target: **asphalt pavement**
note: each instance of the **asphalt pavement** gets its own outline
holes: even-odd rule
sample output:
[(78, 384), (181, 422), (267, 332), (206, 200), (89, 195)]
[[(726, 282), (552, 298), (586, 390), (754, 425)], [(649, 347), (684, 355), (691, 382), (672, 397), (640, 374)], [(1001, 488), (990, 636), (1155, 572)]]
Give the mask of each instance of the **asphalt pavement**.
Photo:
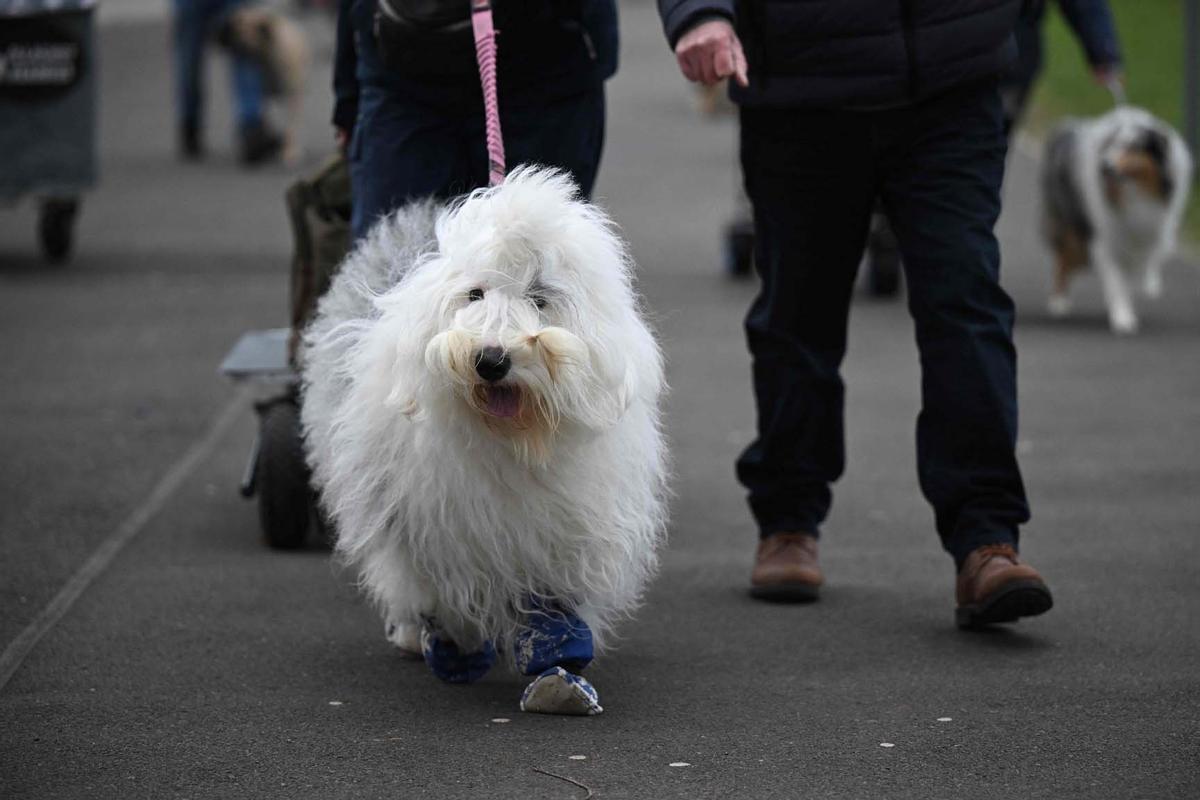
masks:
[[(281, 192), (298, 171), (277, 165), (247, 172), (234, 161), (225, 64), (210, 63), (209, 159), (192, 165), (175, 158), (167, 27), (161, 8), (124, 0), (101, 28), (100, 185), (84, 200), (75, 259), (61, 267), (40, 262), (30, 204), (0, 213), (0, 648), (0, 798), (144, 797), (567, 798), (609, 798), (1192, 798), (1200, 796), (1200, 402), (1200, 271), (1185, 259), (1168, 265), (1164, 300), (1144, 306), (1142, 333), (1129, 339), (1110, 335), (1095, 281), (1081, 280), (1075, 319), (1056, 322), (1043, 313), (1050, 265), (1036, 234), (1035, 166), (1026, 148), (1012, 153), (1001, 229), (1005, 284), (1017, 302), (1022, 428), (1019, 448), (1034, 511), (1022, 551), (1049, 579), (1057, 602), (1050, 614), (987, 634), (964, 634), (953, 627), (953, 572), (916, 485), (913, 429), (920, 385), (910, 323), (903, 301), (856, 300), (847, 361), (849, 461), (822, 544), (828, 585), (819, 604), (797, 607), (756, 603), (745, 592), (756, 537), (731, 465), (753, 428), (750, 374), (740, 324), (755, 285), (728, 280), (720, 271), (720, 231), (737, 206), (734, 120), (702, 120), (662, 40), (652, 2), (623, 2), (622, 72), (610, 85), (608, 141), (597, 194), (623, 227), (639, 266), (639, 280), (668, 356), (675, 499), (663, 570), (618, 647), (590, 670), (607, 712), (593, 719), (524, 716), (515, 709), (522, 682), (500, 672), (469, 688), (444, 685), (385, 644), (379, 620), (323, 549), (278, 553), (260, 545), (255, 508), (235, 492), (255, 426), (249, 395), (216, 375), (217, 364), (242, 331), (286, 323), (289, 240)], [(317, 54), (304, 130), (309, 167), (329, 151), (329, 22), (306, 18)]]

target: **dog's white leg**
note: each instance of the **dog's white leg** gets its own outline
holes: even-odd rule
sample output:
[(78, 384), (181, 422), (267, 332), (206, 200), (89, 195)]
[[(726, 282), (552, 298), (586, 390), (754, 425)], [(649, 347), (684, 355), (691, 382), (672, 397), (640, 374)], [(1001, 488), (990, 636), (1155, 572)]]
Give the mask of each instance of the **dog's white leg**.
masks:
[(1069, 295), (1070, 276), (1071, 270), (1064, 253), (1059, 252), (1055, 269), (1053, 288), (1047, 303), (1048, 312), (1052, 317), (1059, 318), (1066, 317), (1071, 312), (1071, 301)]
[(399, 649), (404, 656), (416, 659), (422, 658), (421, 645), (421, 625), (417, 621), (397, 619), (388, 616), (385, 622), (385, 636), (387, 640)]
[(1120, 334), (1135, 334), (1139, 325), (1133, 306), (1132, 295), (1127, 280), (1114, 256), (1109, 251), (1104, 245), (1094, 245), (1091, 252), (1091, 262), (1099, 275), (1108, 310), (1110, 325), (1113, 332)]
[(1165, 260), (1165, 251), (1156, 248), (1146, 259), (1142, 290), (1146, 297), (1153, 299), (1161, 298), (1163, 288), (1162, 273), (1163, 264)]
[(403, 562), (398, 554), (388, 549), (371, 557), (365, 578), (384, 615), (386, 639), (409, 657), (421, 658), (421, 614), (433, 609), (433, 599)]

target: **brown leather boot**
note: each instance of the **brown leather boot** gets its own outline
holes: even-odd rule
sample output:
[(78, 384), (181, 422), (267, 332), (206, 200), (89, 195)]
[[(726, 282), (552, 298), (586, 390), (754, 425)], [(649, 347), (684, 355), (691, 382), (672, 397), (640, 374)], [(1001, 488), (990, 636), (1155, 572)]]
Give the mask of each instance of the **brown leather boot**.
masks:
[(751, 577), (751, 595), (756, 598), (781, 602), (803, 602), (816, 600), (823, 578), (817, 559), (818, 554), (817, 541), (813, 535), (799, 532), (775, 533), (761, 540), (758, 546), (755, 565)]
[(959, 572), (956, 585), (956, 622), (960, 628), (978, 628), (993, 624), (1015, 622), (1021, 617), (1039, 615), (1050, 609), (1053, 601), (1049, 590), (1039, 573), (1031, 566), (1021, 563), (1013, 547), (1006, 544), (981, 546), (969, 555)]

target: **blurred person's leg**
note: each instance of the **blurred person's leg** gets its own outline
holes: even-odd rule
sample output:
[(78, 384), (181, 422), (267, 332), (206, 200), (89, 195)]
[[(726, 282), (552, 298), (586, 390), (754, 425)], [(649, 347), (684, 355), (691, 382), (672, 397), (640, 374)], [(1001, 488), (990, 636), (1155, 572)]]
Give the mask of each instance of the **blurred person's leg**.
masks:
[(275, 157), (281, 150), (283, 142), (279, 134), (273, 132), (266, 123), (263, 111), (263, 77), (260, 65), (245, 56), (231, 54), (230, 61), (231, 79), (235, 98), (238, 133), (241, 145), (241, 160), (246, 164), (257, 164)]
[[(262, 64), (235, 49), (228, 52), (231, 85), (242, 161), (247, 164), (256, 164), (277, 156), (282, 146), (282, 138), (270, 130), (264, 115), (264, 80)], [(245, 0), (213, 0), (212, 27), (218, 26), (228, 14), (245, 4)]]
[(757, 413), (757, 437), (737, 462), (738, 478), (749, 491), (749, 503), (763, 538), (782, 532), (802, 532), (816, 536), (832, 502), (830, 486), (844, 469), (843, 413), (844, 389), (839, 370), (846, 348), (848, 310), (857, 267), (865, 244), (875, 195), (870, 130), (864, 114), (834, 112), (809, 113), (742, 109), (741, 155), (747, 191), (753, 205), (756, 240), (755, 262), (763, 285), (744, 322), (752, 357)]
[(203, 111), (203, 57), (206, 29), (205, 0), (173, 0), (173, 27), (176, 110), (179, 129), (181, 155), (186, 158), (200, 158), (203, 153), (201, 134)]
[(461, 114), (452, 114), (395, 97), (378, 88), (364, 87), (349, 153), (353, 190), (353, 239), (360, 239), (379, 217), (415, 199), (434, 197), (446, 199), (474, 188), (470, 173), (470, 157), (466, 151), (468, 139), (464, 134), (466, 124)]
[(937, 532), (959, 566), (972, 551), (986, 544), (1017, 544), (1018, 527), (1030, 517), (1015, 451), (1017, 428), (1016, 357), (1012, 336), (1014, 305), (999, 283), (1000, 250), (993, 230), (1000, 211), (1000, 193), (1006, 150), (1001, 102), (994, 84), (971, 86), (894, 114), (881, 160), (881, 193), (900, 244), (922, 367), (922, 406), (917, 425), (918, 466), (921, 489), (935, 511)]

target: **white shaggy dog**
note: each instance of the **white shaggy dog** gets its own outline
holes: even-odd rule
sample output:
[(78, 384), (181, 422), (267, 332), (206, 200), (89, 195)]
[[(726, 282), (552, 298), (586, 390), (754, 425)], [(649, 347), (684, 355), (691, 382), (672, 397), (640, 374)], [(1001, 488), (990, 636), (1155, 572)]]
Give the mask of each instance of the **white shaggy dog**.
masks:
[(591, 686), (574, 674), (609, 637), (615, 621), (633, 610), (656, 566), (656, 548), (663, 532), (666, 456), (658, 420), (664, 382), (661, 353), (638, 309), (626, 248), (601, 210), (578, 199), (572, 181), (556, 171), (520, 167), (499, 187), (478, 191), (445, 207), (430, 202), (409, 206), (380, 221), (344, 263), (305, 335), (303, 411), (306, 446), (321, 501), (338, 529), (337, 551), (359, 570), (362, 585), (385, 614), (389, 639), (408, 650), (420, 646), (435, 673), (450, 681), (472, 681), (490, 666), (496, 647), (508, 652), (525, 674), (545, 673), (526, 690), (523, 709), (564, 713), (598, 713)]
[(1043, 166), (1044, 232), (1056, 255), (1054, 286), (1048, 307), (1058, 317), (1070, 312), (1069, 283), (1074, 272), (1090, 265), (1099, 274), (1113, 332), (1134, 333), (1138, 324), (1129, 281), (1138, 279), (1147, 297), (1158, 297), (1162, 290), (1162, 264), (1175, 248), (1178, 229), (1187, 201), (1193, 163), (1181, 138), (1169, 125), (1139, 108), (1122, 107), (1091, 120), (1069, 120), (1058, 127), (1048, 142)]

